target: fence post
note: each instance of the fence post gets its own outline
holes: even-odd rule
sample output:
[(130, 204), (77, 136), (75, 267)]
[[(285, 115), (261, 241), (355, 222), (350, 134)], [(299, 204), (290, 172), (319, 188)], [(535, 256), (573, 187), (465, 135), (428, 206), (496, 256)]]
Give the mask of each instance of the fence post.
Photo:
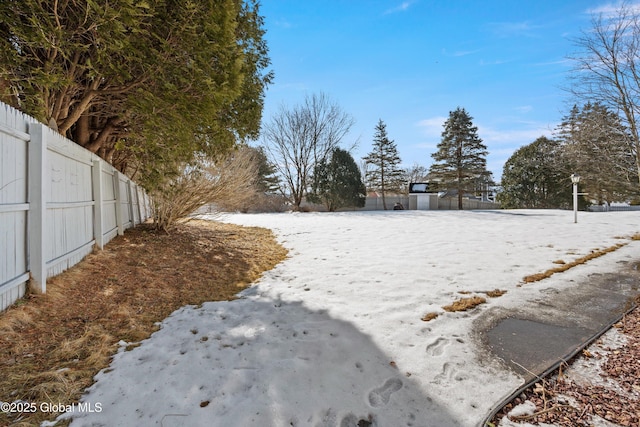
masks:
[(116, 214), (117, 234), (120, 235), (124, 235), (124, 228), (122, 214), (122, 195), (120, 189), (120, 172), (116, 171), (113, 176), (115, 185), (116, 210)]
[(137, 205), (138, 215), (140, 225), (144, 222), (143, 215), (142, 207), (141, 205), (142, 201), (140, 197), (140, 190), (139, 186), (135, 183), (135, 193)]
[(151, 201), (146, 192), (143, 193), (144, 210), (144, 214), (145, 220), (151, 218), (152, 214), (152, 206)]
[(133, 183), (129, 178), (127, 187), (128, 185), (129, 203), (128, 201), (129, 214), (131, 222), (131, 228), (135, 228), (136, 224), (134, 208), (133, 203), (134, 205)]
[(28, 144), (28, 196), (29, 202), (28, 225), (29, 234), (28, 259), (31, 281), (30, 286), (33, 291), (40, 293), (46, 293), (46, 280), (47, 274), (44, 232), (46, 228), (46, 168), (47, 134), (48, 128), (41, 124), (35, 123), (29, 125), (30, 140)]
[(152, 201), (145, 191), (143, 194), (144, 206), (144, 210), (145, 220), (147, 220), (153, 216), (153, 206)]
[(99, 160), (93, 160), (92, 177), (93, 196), (94, 204), (94, 238), (97, 246), (101, 251), (104, 246), (103, 214), (103, 195), (102, 172), (102, 162)]

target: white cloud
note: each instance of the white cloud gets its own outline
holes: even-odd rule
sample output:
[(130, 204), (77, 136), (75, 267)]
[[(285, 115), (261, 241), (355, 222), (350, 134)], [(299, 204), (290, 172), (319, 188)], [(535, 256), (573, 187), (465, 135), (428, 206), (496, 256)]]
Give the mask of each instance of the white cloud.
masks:
[(601, 15), (605, 18), (611, 18), (617, 16), (621, 7), (623, 6), (633, 13), (640, 13), (640, 3), (636, 2), (637, 3), (618, 1), (616, 2), (612, 2), (606, 3), (596, 7), (587, 9), (585, 12), (592, 15)]
[(385, 15), (401, 12), (403, 12), (409, 9), (410, 7), (414, 2), (415, 1), (405, 1), (403, 2), (397, 6), (389, 9), (384, 12)]
[(526, 145), (534, 141), (541, 136), (551, 136), (552, 130), (550, 127), (541, 125), (534, 126), (523, 129), (496, 129), (489, 127), (478, 125), (478, 134), (483, 140), (485, 144), (496, 146), (512, 146), (516, 148)]
[(533, 109), (534, 108), (530, 105), (525, 105), (523, 106), (515, 107), (515, 110), (521, 113), (527, 113), (532, 111)]
[(572, 60), (568, 59), (561, 59), (559, 60), (544, 62), (533, 63), (532, 66), (538, 66), (536, 67), (547, 66), (551, 66), (564, 65), (569, 66), (572, 64)]
[(446, 56), (453, 57), (461, 57), (481, 52), (481, 49), (470, 50), (462, 51), (456, 51), (451, 53), (447, 52), (447, 50), (443, 48), (442, 50), (442, 54)]
[(417, 126), (423, 128), (423, 134), (426, 136), (440, 136), (443, 130), (443, 126), (445, 122), (448, 118), (443, 116), (437, 116), (431, 118), (420, 120), (417, 124)]
[[(480, 138), (486, 143), (501, 145), (508, 144), (518, 147), (532, 142), (539, 137), (544, 135), (550, 136), (555, 125), (554, 126), (544, 125), (536, 123), (524, 123), (520, 122), (513, 124), (521, 128), (511, 129), (506, 128), (498, 129), (480, 124), (476, 124)], [(439, 116), (434, 117), (421, 120), (416, 125), (423, 129), (423, 135), (431, 137), (434, 136), (440, 137), (442, 133), (444, 124), (449, 117)], [(521, 112), (527, 112), (532, 110), (532, 106), (522, 106), (515, 109)]]
[(616, 11), (619, 6), (619, 4), (607, 3), (596, 7), (587, 9), (584, 13), (591, 14), (602, 14), (606, 16), (610, 16), (611, 15)]
[[(601, 17), (604, 19), (612, 19), (619, 18), (621, 9), (624, 9), (626, 14), (640, 14), (640, 3), (634, 3), (627, 1), (619, 1), (606, 3), (599, 6), (587, 9), (584, 13), (596, 17)], [(630, 16), (626, 16), (626, 19), (630, 19)]]
[(517, 149), (533, 142), (537, 139), (542, 136), (552, 137), (552, 130), (556, 125), (528, 124), (525, 128), (517, 129), (497, 129), (481, 125), (478, 125), (478, 134), (488, 148), (489, 154), (487, 160), (487, 168), (494, 173), (494, 179), (499, 180), (505, 163)]
[(287, 29), (292, 28), (295, 26), (284, 18), (275, 21), (275, 25), (278, 27)]
[(487, 24), (488, 29), (493, 32), (496, 36), (501, 37), (526, 36), (530, 37), (537, 36), (536, 31), (542, 27), (538, 25), (534, 25), (526, 21), (522, 22), (496, 22)]
[(510, 59), (508, 60), (500, 60), (500, 59), (489, 61), (482, 59), (479, 63), (480, 66), (487, 66), (496, 65), (500, 65), (512, 62), (514, 61)]
[[(505, 162), (519, 148), (533, 142), (541, 136), (552, 137), (552, 131), (557, 124), (543, 124), (536, 122), (529, 122), (515, 121), (506, 127), (498, 128), (475, 123), (478, 128), (478, 135), (488, 148), (489, 154), (487, 168), (494, 173), (494, 179), (499, 179)], [(418, 121), (417, 126), (422, 128), (422, 134), (427, 141), (413, 145), (414, 148), (425, 149), (431, 152), (435, 151), (438, 143), (440, 142), (444, 124), (449, 117), (437, 116)], [(532, 106), (523, 106), (515, 109), (523, 112), (530, 111)]]

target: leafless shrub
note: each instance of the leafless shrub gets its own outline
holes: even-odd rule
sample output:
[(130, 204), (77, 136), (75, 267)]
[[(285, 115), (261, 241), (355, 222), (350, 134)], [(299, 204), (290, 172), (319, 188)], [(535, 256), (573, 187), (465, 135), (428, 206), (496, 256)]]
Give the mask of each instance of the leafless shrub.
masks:
[(216, 159), (202, 159), (194, 165), (184, 165), (181, 174), (162, 185), (152, 196), (154, 203), (154, 220), (156, 227), (167, 231), (176, 221), (186, 218), (200, 207), (209, 204), (214, 204), (220, 211), (241, 210), (256, 195), (255, 184), (257, 177), (257, 164), (254, 152), (246, 147), (242, 147)]
[(256, 196), (243, 211), (252, 212), (284, 212), (290, 207), (287, 200), (284, 196), (276, 194), (257, 194)]

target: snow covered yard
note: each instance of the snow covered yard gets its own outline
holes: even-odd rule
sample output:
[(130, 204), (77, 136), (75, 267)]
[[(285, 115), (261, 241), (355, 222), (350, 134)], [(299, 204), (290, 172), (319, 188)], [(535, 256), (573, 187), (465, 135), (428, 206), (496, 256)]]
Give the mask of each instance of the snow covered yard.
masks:
[[(129, 352), (121, 349), (109, 369), (100, 373), (82, 401), (101, 405), (103, 411), (75, 413), (72, 426), (85, 425), (346, 426), (476, 426), (494, 405), (522, 384), (522, 379), (488, 354), (474, 336), (474, 320), (485, 310), (498, 306), (516, 310), (522, 302), (548, 298), (549, 291), (577, 286), (591, 274), (616, 270), (622, 263), (640, 259), (640, 242), (628, 238), (640, 231), (640, 222), (636, 212), (580, 213), (578, 224), (574, 224), (572, 211), (409, 211), (236, 215), (224, 216), (223, 221), (272, 228), (291, 256), (242, 294), (243, 298), (228, 302), (205, 303), (202, 307), (183, 307), (163, 322), (161, 330)], [(592, 261), (538, 282), (523, 284), (523, 277), (543, 271), (622, 242), (625, 246)], [(473, 311), (448, 313), (442, 307), (473, 294), (488, 300)], [(491, 298), (485, 292), (497, 289), (508, 291), (503, 296)], [(439, 313), (439, 317), (428, 322), (420, 320), (426, 313)]]

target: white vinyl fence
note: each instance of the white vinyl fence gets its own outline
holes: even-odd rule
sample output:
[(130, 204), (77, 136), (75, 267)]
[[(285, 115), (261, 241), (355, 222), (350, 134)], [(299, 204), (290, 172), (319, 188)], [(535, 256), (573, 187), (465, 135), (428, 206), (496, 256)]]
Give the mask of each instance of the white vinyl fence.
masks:
[[(463, 210), (473, 210), (496, 209), (500, 209), (500, 204), (491, 202), (463, 198), (465, 199), (462, 200)], [(458, 201), (457, 197), (449, 197), (447, 198), (439, 198), (437, 204), (439, 210), (458, 210)]]
[(78, 262), (93, 250), (94, 245), (100, 249), (115, 236), (150, 217), (151, 213), (150, 202), (144, 191), (128, 178), (96, 155), (86, 150), (34, 119), (0, 103), (0, 311), (4, 310), (24, 295), (28, 281), (35, 292), (46, 292), (46, 279), (60, 273)]
[[(439, 197), (434, 200), (428, 210), (458, 210), (458, 202), (457, 198), (439, 198)], [(463, 201), (463, 210), (494, 209), (500, 209), (500, 205), (498, 203), (486, 202), (478, 200), (465, 199)], [(401, 203), (405, 209), (420, 209), (413, 205), (416, 203), (412, 201), (410, 196), (387, 196), (386, 201), (387, 209), (393, 209), (394, 204), (397, 202)], [(365, 207), (360, 210), (380, 210), (384, 209), (381, 197), (367, 197)]]

